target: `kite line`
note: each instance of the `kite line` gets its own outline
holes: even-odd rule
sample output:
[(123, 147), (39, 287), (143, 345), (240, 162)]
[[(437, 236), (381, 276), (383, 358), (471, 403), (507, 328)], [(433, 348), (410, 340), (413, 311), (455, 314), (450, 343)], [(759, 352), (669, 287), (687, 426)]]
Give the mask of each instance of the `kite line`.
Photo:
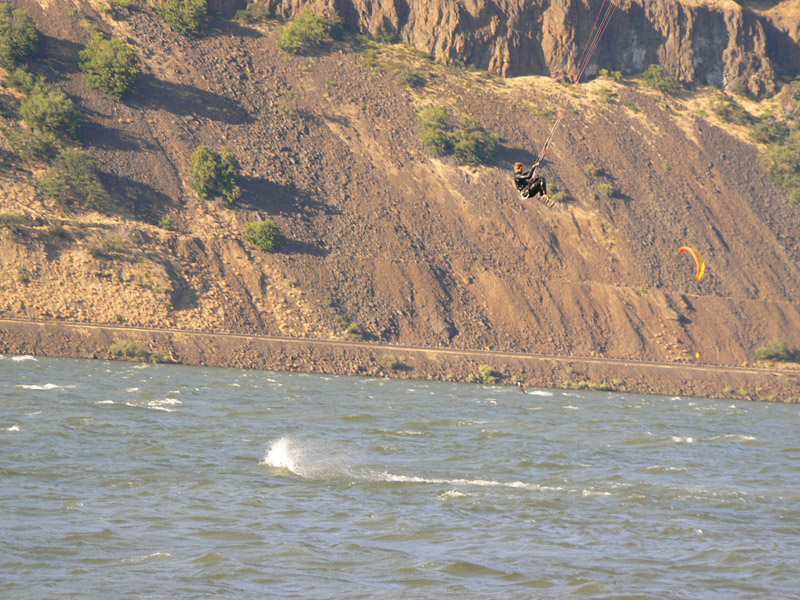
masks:
[(545, 157), (548, 147), (570, 104), (572, 88), (579, 82), (585, 71), (590, 59), (596, 48), (598, 43), (606, 28), (616, 7), (615, 0), (604, 0), (595, 21), (593, 28), (582, 54), (570, 77), (570, 86), (563, 98), (555, 121), (545, 142), (539, 154), (536, 163), (541, 162)]

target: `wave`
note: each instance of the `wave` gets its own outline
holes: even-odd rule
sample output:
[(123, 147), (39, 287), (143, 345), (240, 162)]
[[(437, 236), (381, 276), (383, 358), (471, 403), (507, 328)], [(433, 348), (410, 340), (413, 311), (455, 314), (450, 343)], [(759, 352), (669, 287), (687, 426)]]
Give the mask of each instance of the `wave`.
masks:
[(10, 432), (16, 432), (20, 431), (20, 429), (18, 425), (15, 425), (8, 427), (6, 430)]
[(46, 390), (61, 389), (61, 386), (54, 384), (49, 383), (42, 385), (36, 385), (30, 384), (32, 385), (21, 384), (16, 386), (17, 388), (33, 390)]
[(433, 478), (414, 476), (398, 475), (386, 472), (378, 474), (384, 482), (393, 483), (418, 483), (444, 485), (469, 486), (478, 487), (495, 487), (541, 491), (563, 491), (565, 488), (558, 486), (545, 486), (531, 482), (513, 481), (506, 482), (493, 480), (471, 479), (465, 479)]
[(33, 361), (38, 362), (38, 359), (33, 356), (29, 355), (23, 355), (21, 356), (15, 356), (11, 358), (11, 360), (19, 362), (20, 361)]

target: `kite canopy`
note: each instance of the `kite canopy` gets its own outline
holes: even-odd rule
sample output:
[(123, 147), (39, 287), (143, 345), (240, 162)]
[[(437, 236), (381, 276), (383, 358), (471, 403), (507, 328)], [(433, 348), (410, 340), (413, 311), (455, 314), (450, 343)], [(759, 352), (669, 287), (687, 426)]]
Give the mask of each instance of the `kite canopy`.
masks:
[(701, 254), (696, 250), (687, 246), (683, 246), (678, 249), (681, 253), (685, 252), (689, 252), (692, 256), (695, 262), (696, 268), (695, 281), (699, 281), (702, 277), (705, 271), (705, 262)]

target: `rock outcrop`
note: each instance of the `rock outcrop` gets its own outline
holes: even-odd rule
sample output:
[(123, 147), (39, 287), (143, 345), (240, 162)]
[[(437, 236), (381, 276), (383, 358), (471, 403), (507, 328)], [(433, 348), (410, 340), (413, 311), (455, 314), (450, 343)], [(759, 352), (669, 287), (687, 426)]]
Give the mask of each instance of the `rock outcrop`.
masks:
[[(308, 5), (320, 10), (331, 5), (344, 17), (349, 28), (377, 34), (393, 31), (403, 40), (443, 61), (474, 65), (504, 76), (544, 74), (564, 80), (577, 63), (601, 5), (600, 0), (382, 0), (264, 0), (277, 15), (289, 17)], [(703, 3), (674, 0), (623, 0), (619, 4), (587, 70), (588, 76), (603, 68), (638, 74), (654, 62), (668, 66), (683, 82), (724, 88), (743, 85), (754, 95), (774, 92), (776, 71), (794, 77), (800, 70), (800, 14), (773, 14), (769, 11), (759, 13), (727, 0)], [(779, 50), (769, 56), (768, 47)]]

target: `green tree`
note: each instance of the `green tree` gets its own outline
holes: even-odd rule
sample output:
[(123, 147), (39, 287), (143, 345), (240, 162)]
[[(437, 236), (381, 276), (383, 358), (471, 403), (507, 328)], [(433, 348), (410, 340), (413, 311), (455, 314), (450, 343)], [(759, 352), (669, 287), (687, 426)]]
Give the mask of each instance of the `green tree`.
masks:
[(658, 64), (652, 64), (642, 74), (643, 80), (651, 87), (663, 93), (670, 95), (675, 95), (680, 91), (681, 85), (677, 78), (663, 66)]
[(217, 152), (204, 145), (200, 145), (190, 158), (190, 173), (191, 177), (190, 186), (203, 198), (207, 198), (211, 195), (223, 195), (229, 202), (233, 202), (241, 196), (241, 190), (236, 184), (236, 176), (240, 171), (240, 165), (236, 156), (229, 148), (223, 147), (221, 152)]
[(75, 138), (77, 128), (80, 122), (80, 113), (72, 100), (61, 90), (42, 84), (35, 86), (27, 98), (22, 101), (20, 108), (20, 113), (23, 119), (35, 131), (56, 136), (63, 139), (70, 138)]
[(4, 2), (0, 4), (0, 66), (10, 71), (14, 69), (19, 62), (37, 50), (38, 46), (38, 35), (33, 21), (25, 10), (15, 8), (10, 4)]
[(36, 186), (46, 197), (60, 201), (68, 205), (73, 203), (85, 208), (100, 209), (104, 194), (103, 189), (97, 176), (97, 161), (85, 151), (73, 148), (67, 148), (60, 152), (50, 167), (39, 179)]
[(302, 54), (311, 52), (317, 49), (331, 38), (341, 27), (343, 20), (333, 9), (324, 15), (318, 15), (309, 8), (305, 8), (297, 14), (290, 23), (280, 28), (276, 44), (282, 50), (290, 54)]
[(158, 13), (170, 27), (174, 31), (185, 36), (198, 36), (205, 30), (207, 19), (208, 10), (206, 0), (166, 0), (155, 7)]
[(246, 224), (243, 235), (243, 239), (257, 247), (263, 251), (272, 252), (276, 249), (279, 236), (280, 236), (280, 230), (277, 224), (271, 218), (264, 221), (254, 221)]
[(78, 67), (86, 74), (87, 78), (92, 86), (104, 92), (109, 98), (118, 101), (133, 88), (136, 79), (141, 73), (138, 56), (134, 50), (127, 43), (120, 39), (106, 39), (100, 34), (96, 34), (84, 50), (79, 52)]

